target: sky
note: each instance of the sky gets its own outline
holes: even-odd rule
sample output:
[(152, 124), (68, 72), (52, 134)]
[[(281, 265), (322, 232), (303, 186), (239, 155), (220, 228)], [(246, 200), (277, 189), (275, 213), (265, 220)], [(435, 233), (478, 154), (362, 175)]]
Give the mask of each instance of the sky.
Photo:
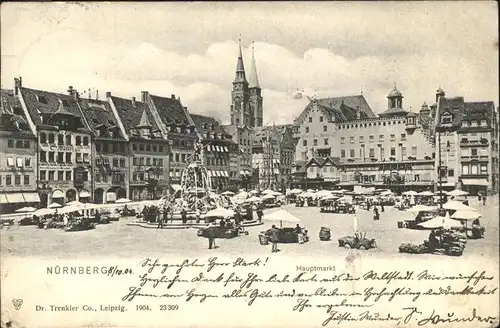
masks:
[(238, 51), (238, 39), (242, 38), (243, 54), (248, 79), (253, 43), (264, 104), (264, 124), (292, 123), (308, 103), (306, 99), (297, 100), (292, 97), (297, 88), (320, 98), (363, 94), (376, 114), (387, 109), (387, 95), (395, 83), (404, 96), (403, 108), (417, 112), (424, 101), (434, 102), (436, 88), (442, 87), (448, 96), (463, 96), (466, 101), (494, 101), (498, 107), (499, 97), (498, 19), (496, 2), (427, 2), (310, 2), (266, 3), (262, 2), (218, 3), (1, 3), (1, 88), (13, 88), (13, 77), (22, 76), (25, 87), (64, 93), (71, 84), (83, 95), (95, 98), (97, 89), (101, 100), (108, 90), (114, 95), (129, 98), (145, 90), (153, 94), (168, 96), (175, 94), (192, 113), (210, 115), (228, 124), (231, 93)]

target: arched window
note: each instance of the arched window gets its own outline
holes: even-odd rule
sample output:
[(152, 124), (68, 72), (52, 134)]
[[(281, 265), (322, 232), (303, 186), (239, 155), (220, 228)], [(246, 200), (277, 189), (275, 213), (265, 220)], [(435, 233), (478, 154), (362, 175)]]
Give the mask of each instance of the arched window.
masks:
[(66, 145), (72, 145), (71, 135), (66, 135), (65, 140), (66, 138)]

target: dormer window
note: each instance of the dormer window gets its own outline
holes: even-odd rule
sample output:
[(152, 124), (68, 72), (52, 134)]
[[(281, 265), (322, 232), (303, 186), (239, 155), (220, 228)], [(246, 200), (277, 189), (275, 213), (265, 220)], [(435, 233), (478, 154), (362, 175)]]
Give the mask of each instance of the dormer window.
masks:
[(214, 128), (213, 124), (210, 124), (210, 130), (214, 130)]
[(470, 125), (471, 124), (467, 121), (462, 121), (461, 126), (464, 127), (469, 127)]
[(473, 127), (477, 127), (478, 126), (478, 122), (474, 120), (472, 121), (471, 122), (471, 126)]
[(481, 120), (480, 123), (481, 128), (482, 127), (486, 127), (487, 125), (487, 121), (485, 120)]
[(452, 124), (453, 117), (452, 116), (450, 113), (446, 113), (441, 116), (441, 124)]
[(41, 103), (46, 104), (48, 103), (46, 98), (44, 96), (40, 95), (36, 95), (37, 99), (38, 102)]
[(408, 124), (415, 124), (415, 117), (411, 116), (409, 118), (408, 116), (407, 123)]

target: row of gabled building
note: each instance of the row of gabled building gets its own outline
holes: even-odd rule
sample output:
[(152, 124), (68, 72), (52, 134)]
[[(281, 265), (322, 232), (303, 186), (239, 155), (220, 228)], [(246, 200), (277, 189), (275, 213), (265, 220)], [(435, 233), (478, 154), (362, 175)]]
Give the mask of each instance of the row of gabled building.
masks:
[(21, 78), (15, 78), (14, 89), (1, 91), (0, 142), (0, 204), (3, 212), (32, 203), (41, 203), (42, 207), (52, 202), (91, 201), (98, 203), (112, 202), (122, 197), (134, 200), (157, 199), (179, 188), (183, 168), (193, 160), (195, 143), (202, 143), (201, 162), (207, 167), (214, 189), (220, 189), (238, 186), (251, 175), (251, 151), (247, 152), (252, 140), (247, 126), (223, 126), (213, 118), (203, 115), (191, 114), (176, 96), (164, 97), (142, 92), (141, 99), (128, 99), (117, 97), (108, 92), (103, 100), (81, 97), (74, 87), (69, 87), (67, 95), (24, 87)]

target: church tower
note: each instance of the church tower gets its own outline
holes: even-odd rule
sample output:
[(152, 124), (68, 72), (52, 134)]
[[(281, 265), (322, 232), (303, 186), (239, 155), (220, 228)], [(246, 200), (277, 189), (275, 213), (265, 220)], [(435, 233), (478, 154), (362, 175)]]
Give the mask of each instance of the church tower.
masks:
[(231, 124), (240, 125), (244, 125), (251, 126), (254, 117), (250, 115), (249, 108), (249, 96), (248, 83), (246, 79), (241, 46), (241, 38), (239, 41), (239, 53), (237, 61), (237, 65), (236, 69), (235, 78), (233, 82), (233, 88), (231, 93), (232, 99), (230, 112), (231, 120)]
[(261, 93), (261, 89), (259, 84), (257, 71), (254, 51), (254, 47), (252, 44), (252, 58), (250, 75), (249, 80), (249, 111), (252, 116), (253, 124), (250, 126), (255, 127), (261, 127), (263, 123), (263, 99)]

